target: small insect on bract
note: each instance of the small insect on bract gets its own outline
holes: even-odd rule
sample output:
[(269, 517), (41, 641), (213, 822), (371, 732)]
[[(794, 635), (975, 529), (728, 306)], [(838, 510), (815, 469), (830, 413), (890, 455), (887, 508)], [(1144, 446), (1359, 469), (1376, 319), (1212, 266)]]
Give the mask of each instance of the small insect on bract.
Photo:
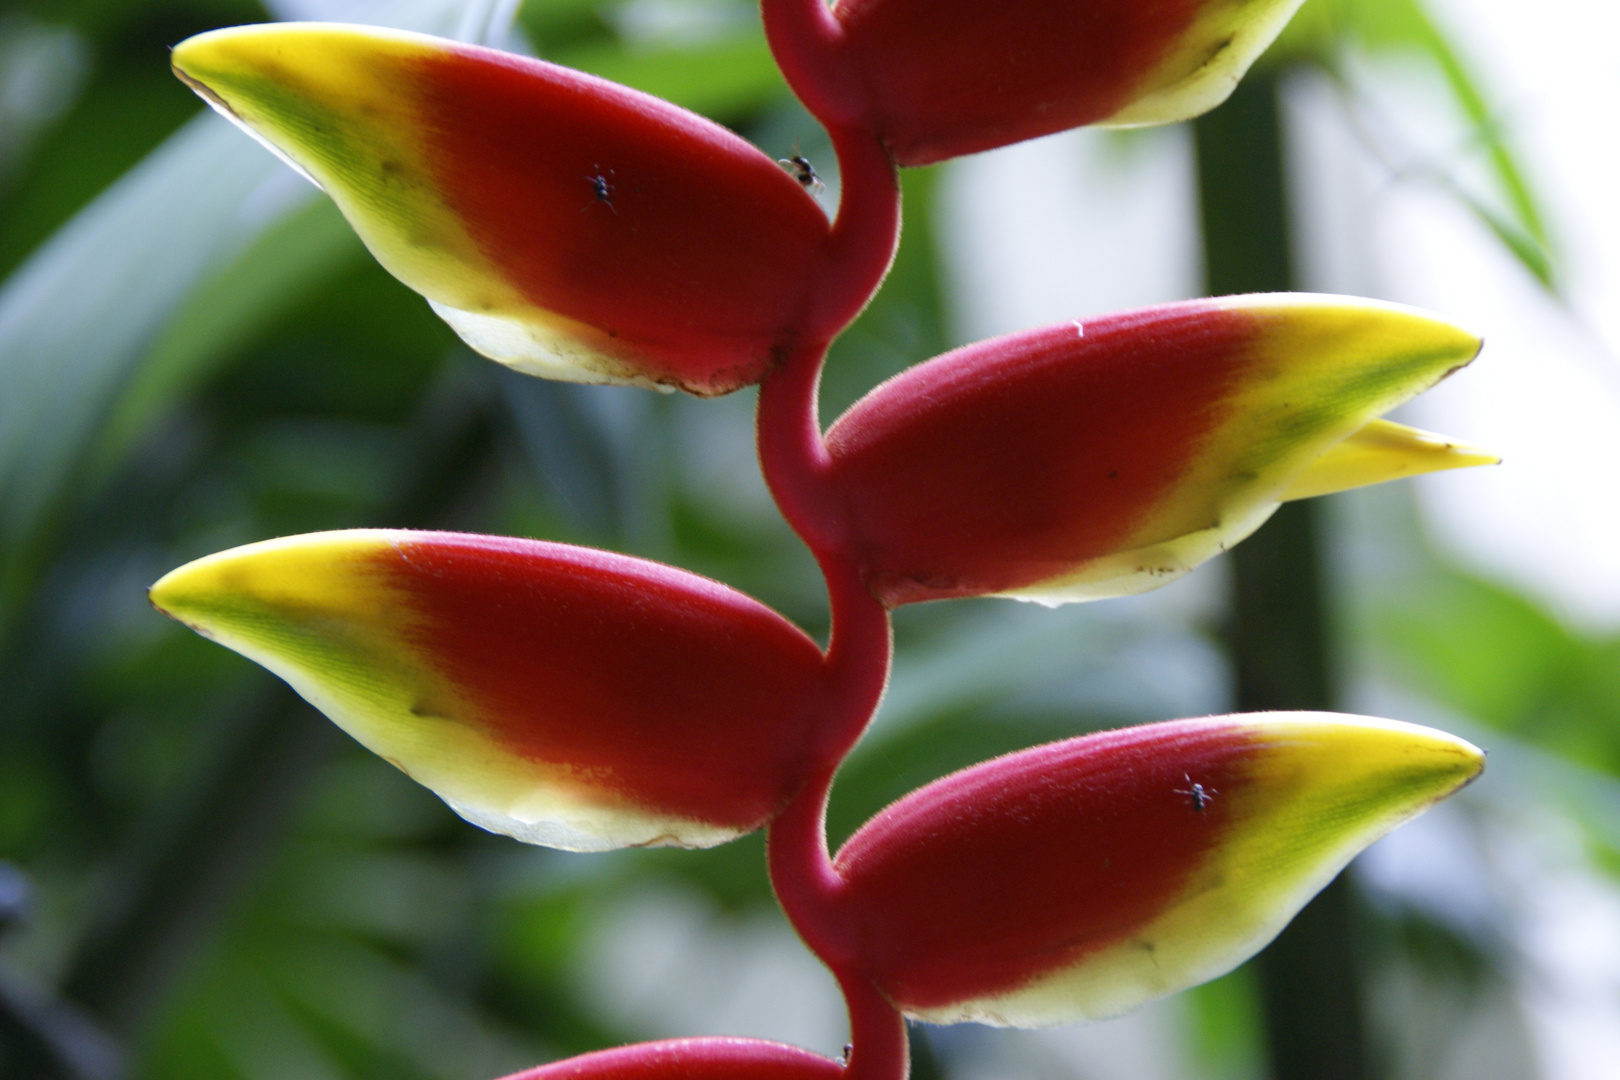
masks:
[(824, 185), (808, 159), (796, 151), (790, 158), (778, 159), (778, 163), (808, 191), (819, 195), (824, 189)]
[(1200, 813), (1204, 811), (1218, 793), (1217, 789), (1211, 788), (1191, 780), (1190, 775), (1183, 773), (1189, 787), (1182, 789), (1175, 789), (1175, 793), (1188, 796), (1193, 810)]
[(582, 213), (595, 203), (605, 204), (616, 215), (617, 211), (612, 198), (615, 187), (607, 178), (613, 174), (612, 168), (604, 172), (600, 171), (600, 166), (593, 166), (599, 171), (585, 177), (592, 190), (592, 201), (587, 203), (581, 209)]

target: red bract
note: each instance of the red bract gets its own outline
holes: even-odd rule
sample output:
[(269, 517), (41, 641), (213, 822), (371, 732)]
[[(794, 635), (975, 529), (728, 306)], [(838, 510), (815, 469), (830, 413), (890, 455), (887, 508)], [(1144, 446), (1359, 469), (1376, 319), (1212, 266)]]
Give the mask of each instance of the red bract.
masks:
[(1473, 778), (1484, 764), (1481, 752), (1461, 740), (1412, 725), (1327, 714), (1268, 713), (1148, 725), (1038, 747), (964, 770), (913, 793), (883, 811), (851, 838), (835, 859), (862, 969), (899, 1008), (924, 1019), (1033, 1026), (1110, 1015), (1225, 972), (1259, 949), (1354, 855), (1374, 839)]
[(759, 380), (791, 338), (810, 285), (819, 274), (829, 225), (812, 198), (771, 159), (722, 127), (646, 94), (544, 62), (420, 35), (323, 24), (283, 24), (219, 30), (187, 40), (171, 54), (176, 71), (210, 103), (305, 171), (330, 194), (385, 268), (422, 294), (476, 350), (530, 373), (579, 381), (666, 384), (700, 394), (725, 393)]
[(825, 1057), (783, 1044), (743, 1038), (697, 1038), (638, 1044), (574, 1057), (511, 1075), (503, 1080), (838, 1080), (845, 1075), (841, 1065)]
[(1479, 339), (1412, 309), (1341, 298), (1282, 295), (1193, 301), (1064, 324), (972, 345), (909, 370), (865, 396), (826, 434), (834, 484), (846, 509), (854, 555), (870, 588), (887, 604), (991, 593), (1054, 602), (1138, 593), (1172, 579), (1248, 535), (1285, 499), (1494, 459), (1394, 425), (1379, 429), (1388, 438), (1356, 441), (1356, 455), (1333, 453), (1381, 414), (1474, 357)]
[(445, 533), (352, 531), (288, 538), (235, 549), (180, 567), (151, 588), (158, 609), (270, 668), (364, 744), (432, 789), (472, 822), (533, 842), (581, 850), (648, 844), (713, 845), (762, 826), (801, 785), (824, 675), (821, 651), (804, 634), (758, 602), (712, 581), (660, 564), (566, 545)]
[(1001, 0), (839, 0), (832, 6), (830, 27), (815, 27), (819, 19), (802, 9), (821, 0), (782, 0), (766, 4), (766, 13), (798, 32), (780, 31), (772, 37), (796, 90), (825, 121), (857, 124), (878, 134), (901, 165), (922, 165), (1088, 124), (1130, 125), (1164, 123), (1194, 116), (1224, 101), (1247, 68), (1280, 31), (1302, 0)]

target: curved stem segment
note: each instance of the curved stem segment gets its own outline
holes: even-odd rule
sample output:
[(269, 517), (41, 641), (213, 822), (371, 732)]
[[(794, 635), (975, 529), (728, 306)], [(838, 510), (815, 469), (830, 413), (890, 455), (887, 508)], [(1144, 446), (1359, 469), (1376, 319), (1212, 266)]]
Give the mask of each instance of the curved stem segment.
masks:
[(841, 904), (844, 883), (831, 862), (825, 831), (826, 804), (836, 769), (864, 731), (886, 688), (892, 652), (892, 633), (887, 611), (865, 588), (852, 565), (834, 555), (821, 560), (832, 600), (833, 632), (827, 656), (827, 690), (821, 718), (822, 736), (814, 750), (819, 764), (806, 784), (769, 829), (767, 856), (771, 880), (784, 912), (811, 950), (838, 975), (857, 961), (857, 943)]
[(840, 204), (832, 228), (819, 286), (806, 324), (819, 336), (830, 341), (861, 312), (874, 295), (893, 262), (897, 250), (901, 225), (901, 200), (897, 167), (875, 134), (860, 127), (829, 125), (828, 130), (838, 159), (841, 190)]
[(770, 827), (767, 842), (767, 863), (771, 882), (783, 912), (810, 950), (836, 973), (849, 970), (856, 958), (852, 929), (839, 918), (840, 901), (845, 884), (831, 863), (825, 836), (825, 816), (828, 792), (835, 769), (826, 768), (813, 777)]
[(819, 758), (835, 769), (857, 742), (876, 711), (887, 685), (893, 646), (892, 627), (888, 611), (866, 587), (853, 563), (830, 553), (819, 559), (831, 601), (832, 632), (827, 655), (828, 688), (829, 694), (822, 740), (818, 746)]
[(821, 369), (830, 341), (858, 315), (876, 291), (894, 259), (901, 222), (900, 190), (893, 162), (871, 134), (855, 128), (830, 129), (840, 162), (842, 197), (830, 234), (821, 273), (800, 321), (801, 334), (761, 385), (757, 418), (758, 445), (763, 475), (788, 523), (824, 564), (827, 553), (844, 552), (849, 535), (841, 505), (829, 488), (830, 461), (821, 436), (817, 399)]
[(757, 446), (763, 477), (787, 523), (818, 557), (824, 552), (841, 550), (845, 546), (847, 530), (842, 510), (829, 487), (830, 459), (822, 438), (817, 411), (817, 398), (821, 367), (829, 344), (824, 339), (801, 344), (761, 382), (756, 415)]
[(865, 94), (846, 53), (841, 53), (842, 28), (824, 0), (761, 0), (761, 11), (766, 37), (774, 57), (789, 84), (806, 108), (824, 124), (847, 124), (859, 120), (865, 108)]
[[(893, 649), (888, 611), (862, 583), (847, 510), (832, 482), (832, 463), (822, 437), (817, 406), (819, 375), (830, 341), (859, 314), (878, 287), (894, 258), (900, 226), (900, 196), (895, 166), (873, 133), (832, 123), (830, 131), (839, 158), (843, 193), (817, 281), (799, 321), (800, 332), (760, 388), (757, 419), (758, 448), (763, 475), (786, 520), (813, 552), (827, 582), (832, 619), (818, 737), (810, 752), (814, 763), (809, 780), (769, 829), (768, 862), (771, 880), (784, 911), (805, 942), (839, 979), (850, 1013), (853, 1048), (848, 1071), (852, 1080), (904, 1080), (909, 1065), (903, 1018), (860, 971), (857, 934), (841, 904), (844, 885), (831, 860), (824, 831), (827, 799), (835, 772), (873, 717), (886, 686)], [(804, 73), (792, 65), (825, 59), (836, 25), (822, 0), (764, 0), (772, 46), (797, 89)]]
[(854, 972), (834, 970), (845, 998), (850, 1022), (851, 1048), (847, 1062), (846, 1080), (902, 1080), (909, 1074), (909, 1049), (903, 1016), (862, 976)]

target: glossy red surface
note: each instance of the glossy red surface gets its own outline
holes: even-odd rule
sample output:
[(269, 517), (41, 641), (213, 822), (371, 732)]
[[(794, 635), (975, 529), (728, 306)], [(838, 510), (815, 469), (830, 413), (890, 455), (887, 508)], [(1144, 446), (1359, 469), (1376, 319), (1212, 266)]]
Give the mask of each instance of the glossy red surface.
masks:
[(459, 686), (495, 739), (522, 757), (572, 767), (591, 788), (608, 790), (639, 805), (714, 824), (755, 828), (775, 812), (802, 782), (809, 735), (823, 687), (822, 653), (808, 637), (768, 608), (719, 584), (661, 564), (570, 546), (504, 538), (424, 533), (375, 557), (421, 618), (410, 643)]
[(1139, 82), (1190, 24), (1205, 0), (1000, 0), (838, 0), (833, 13), (846, 30), (845, 44), (866, 81), (871, 121), (901, 164), (918, 165), (1008, 144), (1104, 119), (1118, 111), (1132, 96)]
[(910, 370), (873, 391), (834, 424), (826, 436), (835, 478), (847, 504), (867, 583), (887, 604), (994, 593), (1047, 581), (1119, 547), (1180, 477), (1208, 431), (1223, 417), (1224, 398), (1244, 374), (1258, 330), (1252, 316), (1196, 301), (1087, 320), (1083, 336), (1071, 322), (968, 346)]
[[(1042, 746), (981, 764), (926, 786), (887, 808), (851, 837), (834, 862), (847, 883), (849, 912), (859, 925), (862, 965), (881, 989), (902, 1007), (934, 1008), (1015, 989), (1037, 976), (1076, 964), (1088, 954), (1127, 939), (1164, 910), (1230, 825), (1232, 797), (1243, 787), (1254, 752), (1244, 728), (1232, 723), (1181, 721), (1130, 728)], [(1210, 796), (1198, 800), (1191, 792), (1195, 782)]]
[(488, 50), (459, 47), (422, 63), (411, 81), (418, 93), (429, 153), (445, 198), (487, 256), (535, 304), (598, 328), (614, 345), (645, 356), (655, 375), (702, 393), (722, 392), (755, 382), (768, 367), (821, 267), (829, 225), (812, 198), (771, 159), (727, 130), (660, 100), (562, 67)]
[(784, 1044), (741, 1038), (697, 1038), (637, 1044), (578, 1056), (514, 1074), (503, 1080), (837, 1080), (845, 1075), (843, 1067), (828, 1058)]

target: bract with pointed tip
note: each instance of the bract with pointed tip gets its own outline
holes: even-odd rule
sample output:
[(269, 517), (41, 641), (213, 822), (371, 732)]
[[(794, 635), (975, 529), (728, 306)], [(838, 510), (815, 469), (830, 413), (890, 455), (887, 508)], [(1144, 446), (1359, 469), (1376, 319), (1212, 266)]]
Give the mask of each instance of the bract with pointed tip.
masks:
[(528, 373), (567, 380), (673, 386), (698, 394), (720, 394), (757, 382), (775, 361), (818, 271), (829, 226), (814, 200), (765, 155), (724, 128), (659, 99), (557, 65), (427, 36), (355, 26), (287, 23), (213, 31), (182, 42), (171, 54), (175, 72), (216, 108), (323, 187), (386, 269), (425, 297), (474, 349)]
[(712, 846), (763, 826), (801, 785), (824, 673), (821, 650), (803, 633), (763, 605), (718, 583), (657, 563), (567, 545), (460, 534), (355, 530), (272, 540), (207, 557), (173, 571), (154, 585), (150, 597), (158, 609), (267, 667), (357, 739), (431, 789), (471, 822), (526, 841), (578, 851), (651, 845)]
[(1370, 421), (1472, 359), (1481, 344), (1475, 336), (1421, 312), (1371, 301), (1283, 293), (1192, 301), (1063, 324), (971, 345), (906, 371), (861, 399), (827, 431), (832, 478), (849, 516), (848, 529), (867, 586), (887, 604), (991, 594), (1056, 603), (1139, 593), (1171, 580), (1249, 535), (1286, 499), (1428, 471), (1495, 460), (1469, 448), (1391, 424), (1368, 430)]
[(1484, 766), (1481, 751), (1460, 739), (1414, 725), (1334, 714), (1268, 713), (1144, 725), (1046, 745), (983, 763), (928, 785), (885, 809), (853, 835), (835, 858), (862, 970), (906, 1014), (934, 1023), (969, 1021), (1028, 1027), (1110, 1016), (1224, 973), (1257, 951), (1364, 846), (1475, 777)]
[(857, 70), (868, 101), (868, 122), (902, 165), (921, 165), (1089, 124), (1132, 125), (1168, 123), (1198, 115), (1223, 102), (1251, 64), (1281, 30), (1303, 0), (1067, 0), (1058, 4), (1042, 0), (837, 0), (832, 13), (843, 31), (835, 50)]

